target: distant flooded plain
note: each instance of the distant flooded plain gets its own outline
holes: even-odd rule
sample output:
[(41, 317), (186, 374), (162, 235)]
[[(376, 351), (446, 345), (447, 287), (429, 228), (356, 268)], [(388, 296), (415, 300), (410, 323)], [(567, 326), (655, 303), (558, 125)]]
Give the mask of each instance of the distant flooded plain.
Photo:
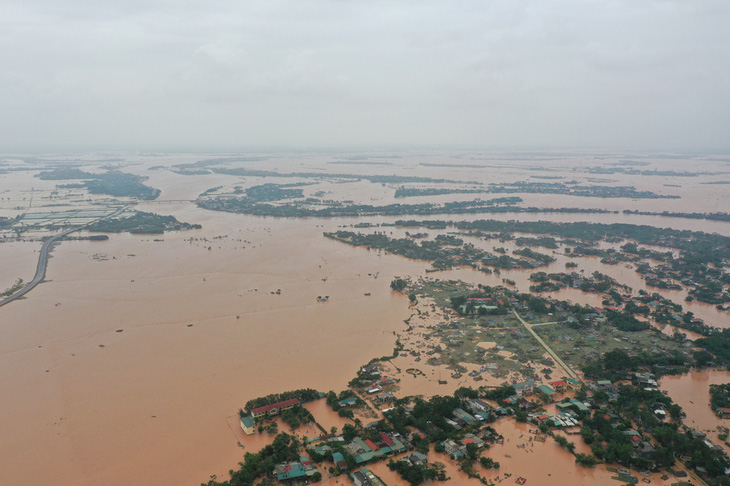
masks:
[[(135, 158), (124, 170), (151, 177), (146, 183), (163, 191), (160, 200), (137, 204), (138, 210), (170, 214), (182, 221), (201, 224), (203, 229), (154, 235), (110, 234), (109, 241), (63, 241), (53, 251), (45, 281), (23, 299), (0, 308), (0, 393), (4, 398), (0, 453), (5, 459), (0, 472), (1, 484), (95, 485), (100, 484), (201, 484), (213, 473), (223, 478), (257, 442), (242, 435), (235, 414), (250, 398), (297, 388), (342, 391), (360, 366), (376, 356), (390, 355), (410, 313), (407, 297), (390, 291), (389, 282), (396, 276), (425, 276), (428, 263), (351, 247), (323, 237), (321, 233), (362, 221), (381, 223), (403, 218), (277, 219), (209, 211), (197, 208), (192, 200), (210, 187), (261, 184), (270, 180), (219, 175), (187, 176), (149, 167), (198, 160), (190, 155), (176, 158)], [(665, 187), (666, 179), (652, 178), (641, 189), (682, 194), (682, 199), (628, 200), (522, 194), (527, 205), (554, 207), (577, 206), (654, 211), (717, 211), (727, 207), (724, 186), (698, 185), (709, 178), (682, 178), (681, 187)], [(572, 457), (554, 443), (541, 444), (539, 454), (513, 448), (524, 432), (518, 425), (504, 425), (500, 429), (511, 442), (495, 452), (507, 472), (533, 468), (530, 484), (613, 484), (607, 473), (576, 468)], [(389, 167), (327, 165), (327, 157), (279, 159), (251, 164), (253, 169), (274, 166), (283, 172), (310, 169), (346, 172), (398, 173), (490, 182), (526, 178), (533, 174), (522, 166), (481, 170), (418, 166), (419, 157), (411, 155)], [(626, 222), (730, 234), (730, 224), (713, 221), (612, 214), (517, 214), (429, 216), (447, 220), (490, 219)], [(33, 278), (40, 242), (7, 242), (0, 244), (1, 288)], [(0, 174), (2, 187), (18, 187), (17, 192), (5, 191), (0, 215), (13, 217), (31, 189), (51, 191), (54, 181), (40, 181), (25, 173)], [(393, 204), (392, 189), (362, 182), (327, 184), (331, 195), (370, 204)], [(492, 276), (465, 269), (428, 276), (495, 285), (503, 278), (513, 279), (521, 290), (527, 291), (529, 271), (514, 271)], [(645, 289), (634, 271), (580, 258), (578, 267), (588, 273), (598, 270)], [(690, 308), (712, 325), (730, 327), (727, 315), (701, 303)], [(597, 296), (570, 289), (553, 295), (576, 302), (600, 306)], [(702, 375), (663, 380), (664, 385), (692, 388)], [(707, 421), (701, 405), (688, 407), (688, 420)], [(391, 485), (398, 482), (382, 463), (372, 468)], [(567, 179), (576, 177), (572, 162), (554, 173)], [(610, 175), (615, 184), (638, 185), (636, 178)], [(422, 394), (439, 393), (439, 386), (427, 385)], [(448, 465), (451, 478), (463, 478), (453, 465)], [(409, 393), (419, 390), (415, 383), (403, 383)], [(327, 425), (340, 426), (336, 417), (328, 416)], [(561, 256), (554, 265), (556, 271), (566, 263)], [(317, 302), (317, 296), (330, 296), (326, 303)]]

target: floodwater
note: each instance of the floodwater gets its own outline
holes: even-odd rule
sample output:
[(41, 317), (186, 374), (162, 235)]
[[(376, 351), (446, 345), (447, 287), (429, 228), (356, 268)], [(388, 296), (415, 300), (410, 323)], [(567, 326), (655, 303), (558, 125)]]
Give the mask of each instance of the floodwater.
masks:
[[(427, 263), (348, 246), (322, 237), (322, 232), (353, 224), (357, 219), (275, 219), (205, 211), (190, 202), (209, 187), (259, 184), (277, 180), (214, 175), (190, 177), (148, 167), (195, 161), (195, 156), (135, 158), (125, 170), (150, 177), (148, 184), (162, 189), (161, 199), (136, 206), (141, 210), (173, 215), (180, 220), (204, 225), (202, 230), (154, 235), (110, 235), (109, 242), (64, 241), (53, 250), (45, 281), (23, 299), (0, 308), (0, 393), (4, 398), (0, 453), (5, 458), (0, 484), (52, 483), (62, 485), (131, 484), (200, 484), (213, 474), (223, 477), (245, 453), (263, 445), (262, 438), (242, 437), (236, 413), (250, 398), (301, 387), (341, 391), (360, 366), (374, 357), (389, 355), (410, 314), (407, 298), (389, 289), (393, 276), (423, 276)], [(658, 211), (719, 211), (727, 207), (724, 186), (699, 185), (712, 177), (681, 178), (682, 189), (662, 186), (667, 180), (649, 177), (645, 188), (664, 193), (682, 192), (683, 200), (631, 200), (522, 195), (527, 204), (548, 207), (575, 206)], [(530, 469), (529, 484), (602, 484), (604, 472), (575, 468), (570, 455), (551, 442), (539, 445), (539, 454), (517, 448), (521, 425), (503, 420), (498, 429), (511, 441), (492, 450), (503, 467), (499, 473)], [(530, 174), (522, 166), (478, 171), (418, 166), (419, 156), (411, 155), (400, 167), (328, 166), (315, 156), (250, 163), (251, 169), (272, 169), (268, 164), (280, 164), (283, 172), (315, 168), (348, 173), (395, 173), (491, 182), (526, 179)], [(41, 181), (28, 172), (0, 173), (3, 190), (0, 194), (0, 216), (13, 217), (23, 211), (46, 211), (91, 206), (106, 199), (75, 189), (72, 202), (51, 194), (57, 181)], [(439, 219), (505, 219), (614, 222), (620, 221), (730, 234), (730, 223), (651, 216), (550, 214), (451, 215)], [(3, 290), (19, 278), (32, 279), (40, 242), (5, 242), (0, 245)], [(416, 198), (393, 200), (392, 188), (362, 181), (339, 184), (327, 181), (304, 192), (325, 188), (329, 197), (379, 204), (423, 202)], [(425, 377), (402, 376), (400, 394), (444, 394), (469, 381), (440, 384), (431, 372)], [(526, 291), (530, 272), (504, 272), (500, 277), (464, 269), (430, 275), (492, 285), (508, 277)], [(631, 286), (642, 288), (633, 271), (581, 259), (578, 267), (588, 273), (595, 270), (632, 280)], [(579, 303), (600, 304), (600, 296), (569, 289), (555, 295)], [(702, 304), (708, 323), (728, 327), (728, 316)], [(344, 420), (317, 408), (324, 427), (342, 427)], [(569, 180), (577, 177), (574, 160), (555, 173)], [(633, 177), (609, 175), (614, 184), (639, 185)], [(413, 364), (410, 356), (393, 362), (404, 370)], [(559, 255), (550, 272), (564, 269), (565, 258)], [(375, 223), (405, 218), (362, 218)], [(463, 479), (452, 464), (448, 475)], [(441, 161), (443, 157), (422, 156), (425, 161)], [(317, 296), (329, 296), (328, 303), (317, 303)], [(706, 162), (708, 169), (718, 169), (717, 163)]]
[(684, 423), (688, 426), (707, 433), (708, 437), (717, 445), (721, 445), (730, 454), (730, 448), (721, 440), (717, 438), (721, 428), (730, 428), (730, 420), (719, 418), (712, 410), (710, 406), (710, 396), (709, 391), (710, 385), (730, 383), (730, 372), (721, 370), (703, 370), (701, 371), (692, 371), (680, 376), (665, 376), (660, 381), (660, 388), (667, 391), (670, 397), (682, 407), (687, 416)]

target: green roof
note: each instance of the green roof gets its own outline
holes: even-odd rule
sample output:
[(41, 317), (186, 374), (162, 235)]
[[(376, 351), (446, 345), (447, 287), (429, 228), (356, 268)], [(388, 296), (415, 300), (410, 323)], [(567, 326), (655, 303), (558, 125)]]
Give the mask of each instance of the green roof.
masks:
[(548, 395), (550, 395), (556, 393), (552, 388), (546, 385), (540, 385), (538, 388), (540, 391)]
[(367, 462), (371, 460), (375, 457), (375, 453), (371, 451), (370, 452), (366, 452), (360, 455), (354, 457), (357, 464)]
[(253, 418), (249, 416), (245, 416), (241, 418), (241, 423), (246, 427), (253, 427), (255, 426), (255, 422)]
[(406, 450), (406, 448), (403, 443), (396, 439), (392, 439), (393, 442), (390, 446), (391, 450), (395, 452), (401, 452), (405, 450)]
[(570, 400), (570, 403), (575, 406), (581, 411), (588, 411), (589, 409), (584, 403), (578, 400), (574, 399)]

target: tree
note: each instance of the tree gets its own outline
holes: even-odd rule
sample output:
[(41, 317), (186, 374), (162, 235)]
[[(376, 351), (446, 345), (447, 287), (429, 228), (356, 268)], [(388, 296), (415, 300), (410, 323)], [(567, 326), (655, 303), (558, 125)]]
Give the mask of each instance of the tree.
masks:
[(322, 477), (322, 474), (318, 471), (316, 471), (311, 477), (313, 482), (317, 482), (321, 481)]
[(577, 453), (575, 461), (576, 463), (581, 465), (590, 467), (595, 465), (599, 462), (595, 456), (589, 454)]
[(345, 424), (342, 428), (342, 430), (343, 436), (346, 442), (350, 442), (351, 441), (358, 435), (358, 431), (356, 427), (350, 424)]
[(407, 285), (407, 281), (403, 279), (399, 278), (395, 278), (397, 279), (392, 280), (390, 285), (392, 289), (399, 292), (405, 289)]
[(416, 303), (417, 299), (417, 297), (415, 293), (410, 293), (408, 296), (411, 303)]

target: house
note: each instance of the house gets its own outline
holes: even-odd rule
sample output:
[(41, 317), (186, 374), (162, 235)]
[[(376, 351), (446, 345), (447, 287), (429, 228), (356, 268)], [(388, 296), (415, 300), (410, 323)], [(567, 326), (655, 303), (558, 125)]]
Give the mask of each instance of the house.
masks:
[(535, 383), (533, 379), (529, 379), (523, 382), (517, 383), (512, 385), (515, 390), (516, 394), (521, 397), (524, 396), (528, 396), (534, 393)]
[(444, 418), (444, 421), (449, 425), (455, 429), (457, 430), (461, 430), (462, 428), (463, 427), (456, 422), (448, 418)]
[(448, 439), (442, 443), (445, 452), (454, 459), (458, 459), (465, 456), (466, 448), (463, 444), (458, 443), (451, 439)]
[(472, 412), (476, 413), (480, 412), (484, 412), (488, 413), (492, 411), (493, 407), (485, 401), (478, 399), (472, 399), (467, 402), (467, 406), (471, 409)]
[(391, 392), (386, 392), (382, 394), (377, 396), (372, 399), (377, 403), (386, 403), (395, 401), (396, 399), (395, 395)]
[(538, 386), (537, 391), (548, 399), (552, 399), (556, 393), (556, 391), (549, 386), (547, 385), (542, 385)]
[(657, 388), (658, 384), (651, 373), (647, 373), (635, 372), (635, 376), (639, 385), (645, 388)]
[(253, 418), (249, 416), (245, 416), (240, 419), (241, 429), (248, 435), (252, 435), (255, 430), (255, 422)]
[(566, 390), (567, 384), (566, 382), (562, 380), (558, 380), (558, 381), (549, 382), (550, 387), (552, 387), (555, 391), (560, 392), (562, 392)]
[(344, 399), (339, 401), (340, 408), (341, 407), (347, 407), (356, 405), (358, 399), (356, 397), (352, 397), (350, 398)]
[(380, 374), (377, 364), (371, 364), (366, 366), (361, 369), (361, 373), (365, 375), (374, 376), (379, 376)]
[(606, 391), (610, 388), (609, 387), (613, 386), (611, 381), (609, 380), (599, 380), (595, 382), (595, 389), (599, 391)]
[(314, 475), (317, 471), (316, 467), (308, 460), (303, 456), (300, 461), (294, 462), (286, 462), (275, 465), (274, 469), (274, 473), (279, 481), (283, 481), (304, 478)]
[(333, 461), (336, 467), (340, 469), (340, 470), (344, 470), (348, 469), (348, 465), (345, 459), (343, 454), (339, 452), (334, 452), (332, 455)]
[(387, 486), (382, 481), (369, 470), (364, 468), (359, 471), (350, 474), (350, 478), (352, 479), (356, 486)]
[(281, 410), (287, 410), (292, 408), (296, 405), (301, 403), (300, 399), (295, 398), (284, 401), (275, 403), (260, 407), (255, 408), (251, 410), (251, 415), (255, 418), (257, 418), (269, 415), (273, 416), (278, 414)]
[(573, 390), (577, 390), (581, 388), (581, 384), (579, 380), (572, 378), (568, 378), (564, 381), (566, 381), (567, 387)]
[(723, 417), (730, 416), (730, 408), (721, 407), (717, 407), (719, 408), (716, 408), (716, 413), (721, 416)]
[(480, 448), (484, 446), (484, 441), (479, 438), (473, 434), (469, 433), (465, 434), (464, 438), (460, 442), (465, 446), (470, 443), (474, 444), (478, 447)]
[(426, 464), (428, 462), (427, 457), (427, 456), (417, 451), (416, 451), (411, 454), (411, 455), (406, 457), (405, 459), (409, 461), (412, 465), (417, 466)]
[(588, 406), (584, 403), (576, 399), (571, 399), (569, 403), (573, 406), (573, 409), (583, 413), (588, 413), (590, 410)]
[(477, 420), (475, 417), (467, 413), (467, 412), (460, 408), (456, 408), (453, 412), (453, 416), (457, 419), (463, 420), (463, 421), (468, 423)]

